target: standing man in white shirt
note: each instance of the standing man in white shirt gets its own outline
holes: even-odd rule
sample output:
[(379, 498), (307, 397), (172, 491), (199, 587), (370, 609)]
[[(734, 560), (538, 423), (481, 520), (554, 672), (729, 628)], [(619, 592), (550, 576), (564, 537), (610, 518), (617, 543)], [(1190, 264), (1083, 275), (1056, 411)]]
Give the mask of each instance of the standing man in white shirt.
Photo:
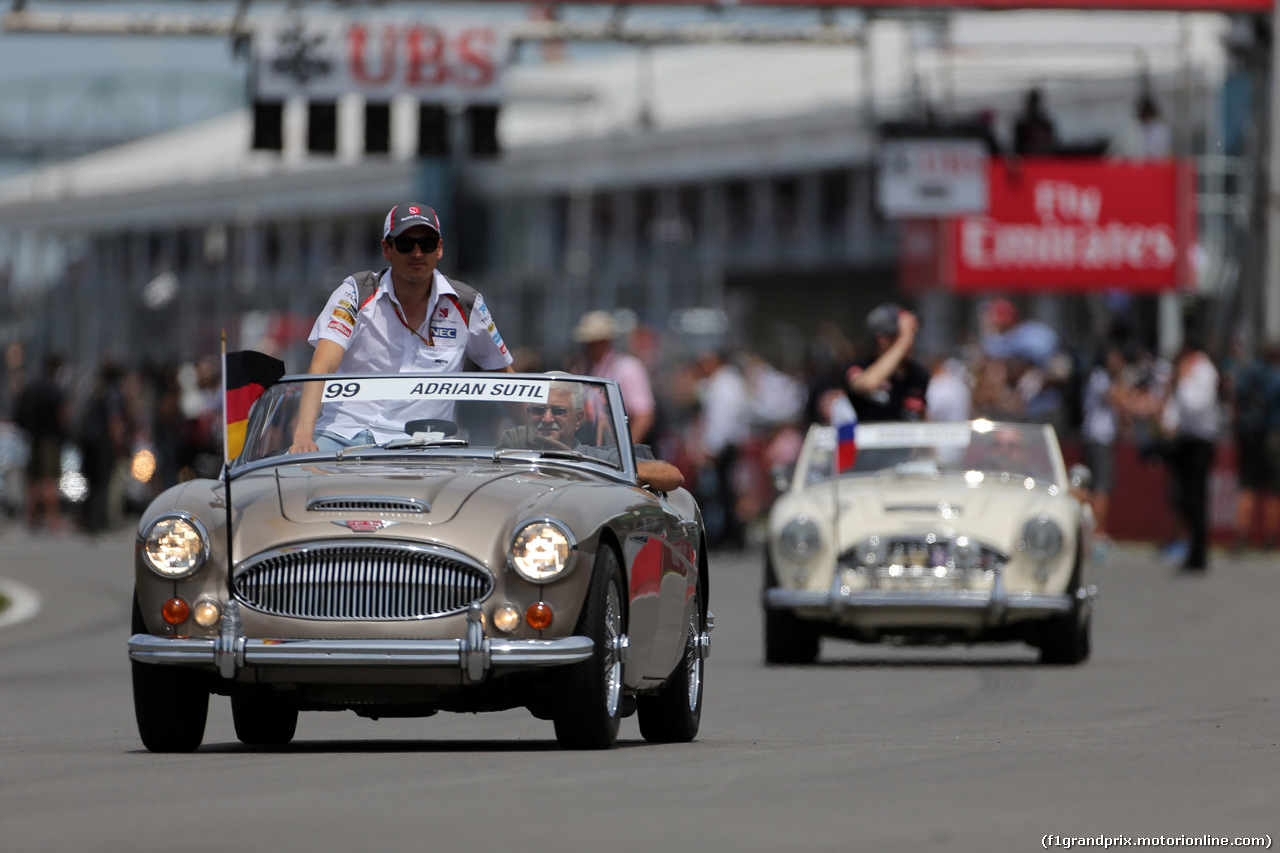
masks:
[[(351, 275), (333, 293), (315, 323), (308, 340), (315, 348), (308, 374), (336, 373), (454, 372), (463, 369), (467, 357), (483, 370), (511, 372), (512, 358), (480, 294), (460, 282), (453, 282), (436, 269), (444, 250), (439, 220), (433, 209), (421, 203), (396, 204), (384, 219), (382, 253), (390, 265), (376, 277), (376, 288), (365, 288)], [(320, 418), (320, 384), (309, 385), (304, 395), (291, 452), (330, 450), (403, 436), (404, 413), (395, 407), (371, 402), (330, 404)]]
[(738, 496), (734, 476), (740, 447), (749, 437), (750, 410), (748, 389), (741, 372), (718, 351), (705, 351), (697, 357), (698, 373), (702, 379), (698, 393), (701, 410), (701, 430), (702, 472), (714, 474), (714, 490), (700, 489), (699, 499), (703, 506), (704, 517), (718, 516), (719, 523), (708, 522), (708, 540), (713, 547), (721, 545), (741, 549), (746, 543), (745, 526), (738, 514)]

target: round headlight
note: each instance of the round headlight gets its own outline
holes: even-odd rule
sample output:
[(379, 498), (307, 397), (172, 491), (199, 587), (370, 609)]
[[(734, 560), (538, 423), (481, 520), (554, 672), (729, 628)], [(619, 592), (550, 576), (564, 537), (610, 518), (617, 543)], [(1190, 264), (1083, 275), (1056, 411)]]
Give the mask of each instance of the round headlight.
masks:
[(806, 560), (812, 557), (818, 552), (821, 542), (819, 527), (807, 515), (801, 515), (787, 523), (782, 529), (779, 537), (779, 541), (782, 548), (788, 555), (797, 560)]
[(981, 553), (980, 546), (968, 537), (964, 536), (958, 536), (950, 544), (950, 555), (956, 569), (970, 569), (978, 564)]
[(1061, 527), (1046, 514), (1042, 514), (1029, 520), (1024, 526), (1019, 547), (1032, 558), (1038, 560), (1045, 560), (1055, 555), (1061, 550), (1063, 542), (1063, 533)]
[(518, 530), (513, 538), (509, 554), (509, 563), (521, 576), (535, 583), (544, 583), (556, 579), (569, 569), (577, 550), (577, 544), (567, 529), (557, 522), (545, 519), (527, 523)]
[(172, 579), (186, 578), (198, 571), (208, 558), (209, 552), (208, 535), (203, 525), (193, 517), (183, 515), (163, 517), (153, 522), (144, 535), (143, 551), (151, 568), (161, 576)]

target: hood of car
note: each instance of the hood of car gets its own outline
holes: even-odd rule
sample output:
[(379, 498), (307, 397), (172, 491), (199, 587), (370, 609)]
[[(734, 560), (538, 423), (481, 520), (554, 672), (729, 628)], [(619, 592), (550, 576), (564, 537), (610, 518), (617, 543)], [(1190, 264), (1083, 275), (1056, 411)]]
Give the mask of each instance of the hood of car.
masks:
[(848, 498), (850, 510), (869, 526), (881, 523), (894, 526), (915, 521), (946, 522), (963, 524), (981, 519), (993, 519), (1014, 512), (1019, 518), (1037, 511), (1038, 507), (1051, 498), (1044, 490), (1027, 489), (1020, 484), (989, 484), (973, 487), (956, 477), (939, 481), (919, 482), (896, 482), (883, 487), (840, 496), (842, 506)]
[(833, 518), (839, 505), (840, 539), (845, 547), (862, 537), (873, 534), (956, 531), (1007, 547), (1013, 544), (1024, 523), (1040, 513), (1048, 513), (1064, 525), (1070, 522), (1065, 516), (1073, 499), (1060, 494), (1052, 496), (1045, 487), (1026, 488), (1022, 483), (986, 483), (976, 486), (968, 484), (961, 477), (937, 479), (885, 478), (874, 483), (825, 482), (790, 496), (776, 508), (786, 518), (802, 513), (817, 518)]
[(487, 505), (496, 501), (506, 508), (526, 505), (563, 484), (573, 475), (557, 471), (530, 471), (485, 464), (430, 464), (409, 467), (362, 463), (357, 465), (331, 463), (276, 469), (280, 511), (285, 519), (299, 523), (353, 519), (379, 519), (435, 526), (452, 520), (470, 501)]
[(290, 542), (339, 536), (366, 535), (431, 539), (483, 550), (489, 542), (508, 536), (512, 524), (524, 518), (545, 513), (565, 485), (591, 477), (577, 471), (548, 467), (538, 470), (486, 464), (381, 465), (361, 462), (356, 464), (318, 463), (259, 470), (233, 480), (232, 501), (238, 554), (249, 554)]

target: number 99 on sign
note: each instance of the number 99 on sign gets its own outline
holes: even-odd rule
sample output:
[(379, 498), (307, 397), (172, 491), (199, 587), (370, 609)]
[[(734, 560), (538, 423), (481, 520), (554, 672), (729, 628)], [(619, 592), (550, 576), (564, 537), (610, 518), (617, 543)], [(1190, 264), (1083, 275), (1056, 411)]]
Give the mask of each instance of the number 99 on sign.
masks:
[(360, 384), (357, 382), (350, 382), (344, 383), (334, 382), (326, 385), (324, 394), (324, 398), (330, 400), (341, 398), (351, 398), (358, 394), (360, 390)]

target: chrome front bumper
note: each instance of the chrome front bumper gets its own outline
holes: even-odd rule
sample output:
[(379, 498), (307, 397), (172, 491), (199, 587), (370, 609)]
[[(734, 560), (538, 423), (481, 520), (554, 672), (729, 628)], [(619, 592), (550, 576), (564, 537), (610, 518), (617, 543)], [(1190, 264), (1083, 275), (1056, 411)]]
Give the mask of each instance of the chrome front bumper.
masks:
[[(468, 611), (466, 637), (458, 639), (249, 639), (244, 636), (237, 604), (228, 601), (218, 638), (169, 638), (137, 633), (128, 639), (129, 659), (144, 663), (189, 666), (215, 666), (224, 678), (231, 679), (245, 667), (289, 666), (312, 667), (398, 667), (461, 668), (470, 682), (482, 681), (486, 671), (567, 665), (590, 659), (595, 645), (590, 637), (576, 636), (554, 639), (496, 639), (484, 637), (478, 604)], [(615, 643), (625, 661), (628, 639), (624, 634)]]
[(1097, 590), (1095, 586), (1079, 589), (1074, 593), (1041, 593), (1019, 592), (1010, 594), (1005, 589), (1002, 576), (997, 574), (991, 592), (955, 591), (850, 591), (839, 585), (838, 578), (829, 589), (818, 591), (800, 591), (777, 588), (766, 588), (763, 593), (764, 606), (769, 609), (794, 610), (827, 610), (833, 619), (846, 615), (856, 615), (858, 611), (883, 613), (896, 611), (917, 613), (923, 611), (965, 612), (983, 615), (985, 624), (992, 626), (1005, 622), (1008, 615), (1015, 613), (1022, 617), (1051, 616), (1071, 612), (1078, 598), (1091, 608), (1095, 603)]

